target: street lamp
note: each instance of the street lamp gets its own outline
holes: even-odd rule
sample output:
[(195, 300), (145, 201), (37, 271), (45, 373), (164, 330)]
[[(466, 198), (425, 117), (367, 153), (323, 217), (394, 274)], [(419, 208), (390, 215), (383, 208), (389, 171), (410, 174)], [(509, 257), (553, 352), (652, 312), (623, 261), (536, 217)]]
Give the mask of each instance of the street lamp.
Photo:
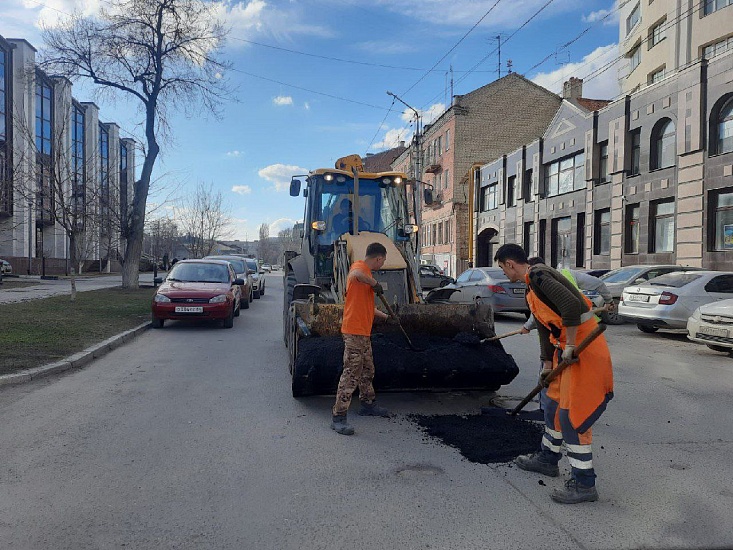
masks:
[[(387, 91), (387, 94), (404, 105), (414, 113), (416, 123), (414, 139), (416, 159), (414, 165), (414, 170), (415, 192), (416, 196), (414, 201), (415, 215), (415, 223), (421, 228), (421, 209), (422, 185), (421, 181), (422, 177), (421, 162), (422, 158), (421, 141), (420, 116), (418, 110), (407, 103), (394, 93)], [(416, 236), (417, 247), (416, 245), (416, 260), (418, 265), (420, 265), (420, 251), (419, 232)]]

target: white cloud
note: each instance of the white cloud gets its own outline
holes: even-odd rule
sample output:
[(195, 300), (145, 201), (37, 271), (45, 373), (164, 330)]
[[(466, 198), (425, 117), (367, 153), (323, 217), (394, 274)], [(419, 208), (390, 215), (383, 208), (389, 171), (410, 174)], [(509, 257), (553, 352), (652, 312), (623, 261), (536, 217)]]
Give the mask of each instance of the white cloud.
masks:
[(284, 191), (289, 188), (289, 186), (292, 176), (296, 174), (303, 174), (308, 173), (308, 169), (300, 167), (296, 165), (289, 165), (278, 163), (263, 168), (258, 171), (258, 175), (262, 178), (274, 184), (275, 190), (280, 191)]
[(226, 156), (235, 158), (238, 157), (242, 156), (244, 153), (243, 151), (235, 150), (231, 150), (233, 151), (228, 151), (226, 154)]
[(618, 0), (616, 0), (609, 9), (602, 9), (595, 11), (583, 16), (583, 21), (587, 23), (594, 23), (603, 20), (603, 25), (617, 25), (619, 20)]
[(377, 40), (373, 41), (368, 41), (355, 44), (355, 47), (363, 51), (373, 54), (392, 55), (407, 54), (416, 52), (420, 49), (415, 44), (388, 40)]
[(400, 141), (408, 141), (412, 135), (412, 131), (405, 128), (393, 128), (386, 131), (382, 140), (373, 144), (369, 149), (379, 151), (386, 149), (390, 149), (398, 146)]
[(280, 218), (272, 222), (269, 226), (269, 235), (272, 237), (276, 237), (280, 231), (284, 229), (288, 229), (292, 228), (297, 221), (293, 219), (287, 218)]
[(245, 240), (249, 239), (253, 240), (257, 238), (257, 231), (249, 227), (249, 220), (242, 218), (231, 218), (229, 228), (231, 235), (230, 240)]
[(305, 110), (310, 110), (311, 106), (310, 108), (310, 103), (308, 102), (304, 102), (304, 106)]
[(596, 99), (611, 99), (617, 97), (620, 92), (617, 78), (618, 74), (618, 60), (614, 61), (618, 55), (618, 44), (612, 44), (600, 47), (584, 57), (580, 62), (569, 63), (558, 69), (547, 73), (538, 73), (533, 77), (532, 81), (556, 93), (561, 93), (563, 82), (573, 76), (584, 79), (583, 90), (583, 96)]
[[(237, 0), (217, 0), (215, 4), (218, 17), (232, 29), (231, 38), (239, 38), (250, 39), (259, 34), (267, 34), (277, 37), (287, 37), (293, 35), (308, 35), (324, 37), (331, 37), (335, 34), (332, 29), (316, 24), (306, 23), (308, 13), (294, 2), (286, 9), (278, 8), (263, 0), (250, 0), (244, 3)], [(234, 40), (231, 45), (245, 46), (245, 43)]]
[(293, 105), (293, 98), (290, 96), (278, 96), (272, 99), (273, 103), (278, 106)]
[(246, 185), (236, 185), (232, 187), (231, 191), (238, 194), (243, 195), (251, 194), (252, 190), (250, 186)]

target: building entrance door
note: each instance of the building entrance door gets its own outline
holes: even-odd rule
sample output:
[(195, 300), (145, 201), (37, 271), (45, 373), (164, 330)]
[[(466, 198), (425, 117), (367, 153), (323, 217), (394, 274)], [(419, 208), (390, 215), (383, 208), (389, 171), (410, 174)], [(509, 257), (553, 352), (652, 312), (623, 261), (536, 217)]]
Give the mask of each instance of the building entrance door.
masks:
[(563, 267), (569, 268), (573, 267), (571, 263), (571, 245), (572, 241), (571, 236), (571, 217), (558, 218), (553, 220), (552, 237), (552, 246), (551, 257), (552, 267), (558, 268)]
[(475, 267), (488, 267), (492, 265), (494, 252), (495, 238), (499, 233), (493, 228), (487, 228), (480, 232), (477, 239)]

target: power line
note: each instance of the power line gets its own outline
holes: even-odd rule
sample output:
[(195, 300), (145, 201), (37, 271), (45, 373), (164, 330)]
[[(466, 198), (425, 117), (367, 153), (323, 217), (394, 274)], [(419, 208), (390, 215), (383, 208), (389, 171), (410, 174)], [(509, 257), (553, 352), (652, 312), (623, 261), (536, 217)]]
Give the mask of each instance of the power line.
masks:
[(392, 102), (389, 109), (385, 115), (374, 135), (371, 140), (365, 151), (365, 156), (371, 147), (380, 131), (384, 125), (385, 122), (390, 113), (395, 102), (395, 98), (393, 96)]

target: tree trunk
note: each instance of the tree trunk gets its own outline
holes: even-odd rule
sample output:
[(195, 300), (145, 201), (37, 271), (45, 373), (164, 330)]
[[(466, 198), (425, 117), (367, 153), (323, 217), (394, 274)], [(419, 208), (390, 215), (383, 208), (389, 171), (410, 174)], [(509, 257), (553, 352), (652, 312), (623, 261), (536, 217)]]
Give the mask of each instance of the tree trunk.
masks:
[(77, 292), (76, 285), (77, 254), (76, 251), (76, 236), (73, 230), (69, 236), (69, 246), (70, 258), (71, 270), (70, 275), (71, 291), (71, 295), (70, 299), (72, 302), (75, 301)]

